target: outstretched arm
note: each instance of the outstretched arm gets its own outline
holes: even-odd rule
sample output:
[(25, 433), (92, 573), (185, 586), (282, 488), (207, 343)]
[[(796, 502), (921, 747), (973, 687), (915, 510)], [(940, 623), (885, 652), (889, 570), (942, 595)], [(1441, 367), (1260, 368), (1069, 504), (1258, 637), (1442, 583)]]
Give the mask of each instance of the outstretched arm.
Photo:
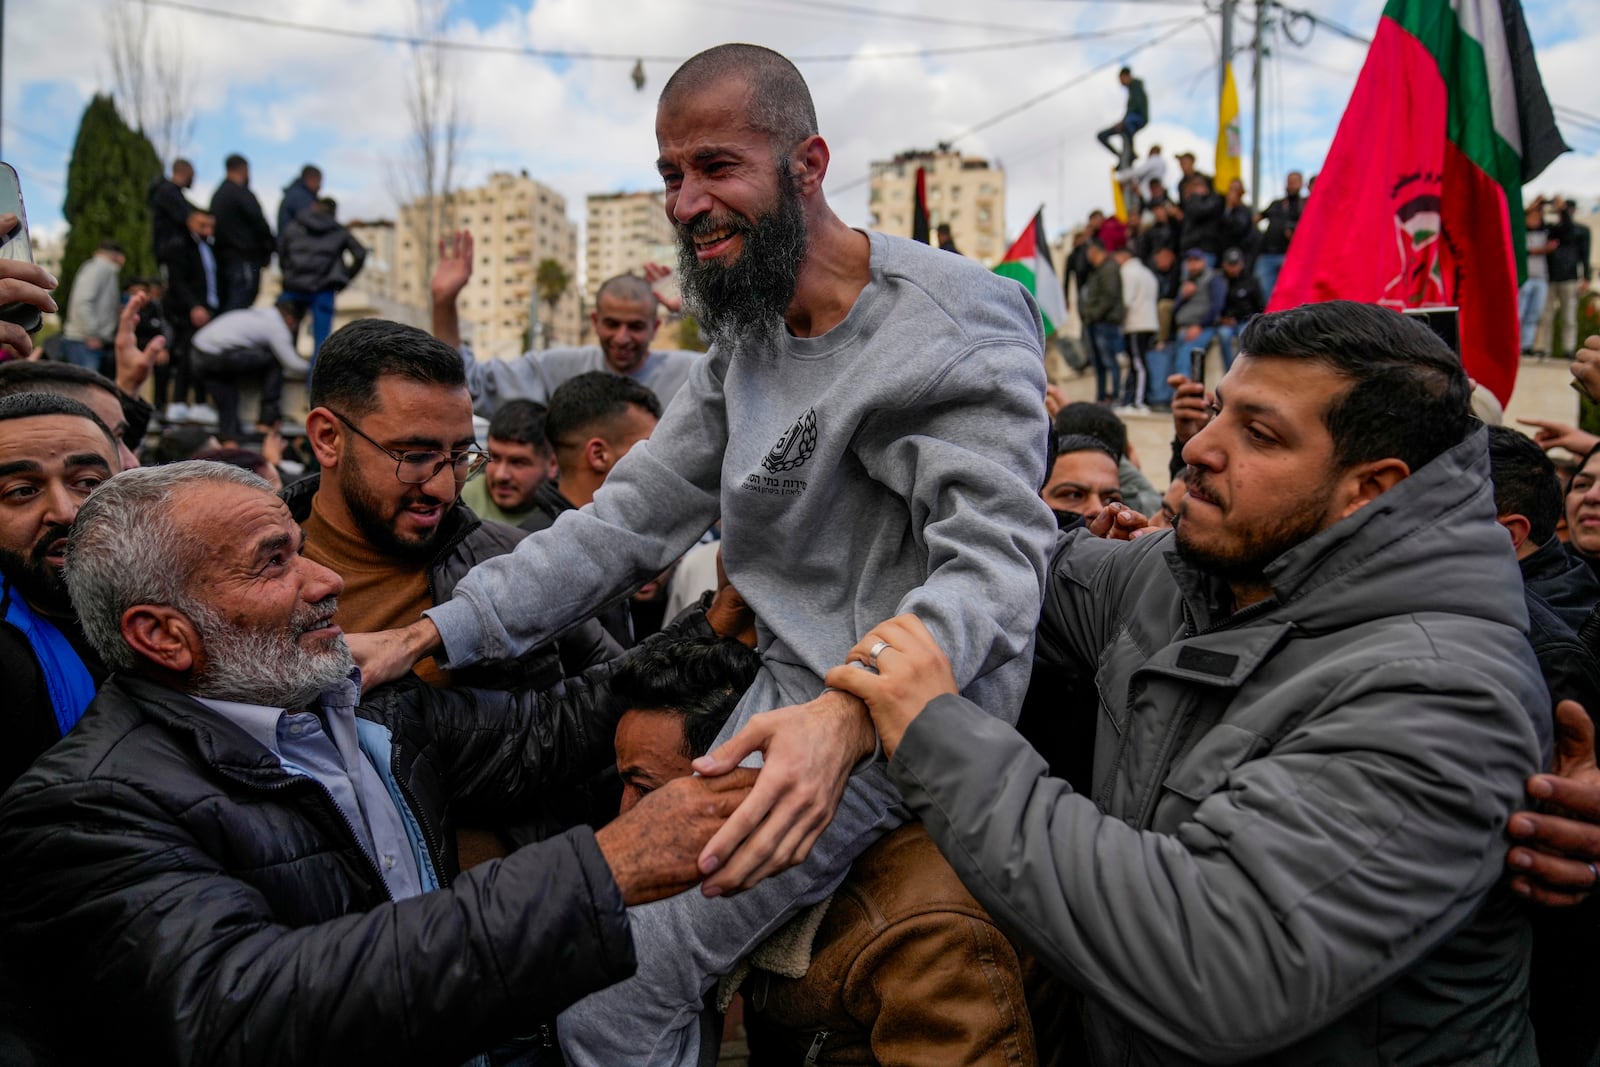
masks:
[[(1268, 751), (1244, 731), (1208, 733), (1208, 760), (1184, 759), (1167, 779), (1167, 789), (1199, 799), (1191, 815), (1169, 832), (1141, 829), (1107, 813), (1048, 772), (1043, 759), (1013, 730), (953, 693), (941, 649), (914, 620), (903, 620), (875, 675), (848, 667), (831, 672), (829, 682), (864, 696), (892, 759), (889, 772), (974, 896), (1048, 966), (1163, 1042), (1216, 1062), (1237, 1062), (1280, 1049), (1338, 1018), (1435, 947), (1476, 912), (1499, 878), (1504, 843), (1497, 829), (1514, 802), (1518, 770), (1536, 758), (1531, 729), (1503, 710), (1516, 704), (1507, 694), (1443, 664), (1396, 663), (1355, 679)], [(1375, 734), (1369, 723), (1402, 709), (1406, 728)], [(1407, 886), (1399, 905), (1395, 885)]]
[(460, 349), (462, 344), (457, 303), (459, 295), (471, 278), (473, 262), (473, 237), (469, 230), (464, 229), (440, 238), (438, 244), (438, 259), (430, 284), (430, 293), (432, 305), (432, 332), (436, 339), (453, 348)]

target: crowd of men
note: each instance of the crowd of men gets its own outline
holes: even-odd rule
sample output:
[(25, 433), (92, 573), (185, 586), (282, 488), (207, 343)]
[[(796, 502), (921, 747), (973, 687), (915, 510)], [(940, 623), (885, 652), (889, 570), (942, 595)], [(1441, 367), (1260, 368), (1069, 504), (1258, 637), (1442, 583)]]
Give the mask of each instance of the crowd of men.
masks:
[[(1129, 159), (1113, 173), (1125, 190), (1125, 220), (1096, 210), (1073, 235), (1063, 284), (1081, 322), (1084, 353), (1096, 376), (1096, 401), (1114, 405), (1124, 414), (1169, 409), (1173, 397), (1168, 379), (1176, 373), (1198, 380), (1207, 351), (1216, 344), (1226, 369), (1233, 365), (1242, 326), (1267, 308), (1310, 191), (1298, 171), (1288, 174), (1284, 194), (1258, 212), (1250, 208), (1243, 183), (1234, 178), (1219, 192), (1211, 176), (1196, 169), (1194, 155), (1185, 151), (1175, 158), (1181, 170), (1174, 190), (1168, 190), (1168, 167), (1160, 145), (1152, 145), (1143, 160), (1133, 161), (1131, 151), (1135, 103), (1148, 107), (1141, 82), (1124, 69), (1121, 80), (1129, 87), (1129, 114), (1123, 118)], [(1119, 127), (1101, 132), (1102, 143)]]
[[(205, 209), (186, 198), (195, 176), (194, 164), (182, 158), (173, 162), (170, 175), (153, 180), (146, 199), (152, 226), (152, 247), (166, 277), (160, 304), (169, 326), (169, 355), (157, 368), (154, 384), (155, 407), (168, 422), (216, 421), (226, 436), (238, 432), (237, 385), (241, 376), (264, 377), (265, 426), (271, 426), (281, 394), (281, 371), (306, 377), (332, 328), (336, 296), (362, 269), (367, 251), (337, 219), (337, 201), (321, 195), (323, 176), (320, 168), (308, 164), (282, 192), (275, 233), (250, 185), (250, 165), (245, 157), (233, 153), (224, 161), (225, 175)], [(259, 316), (251, 323), (237, 316), (254, 312), (263, 273), (276, 255), (283, 279), (276, 317)], [(312, 321), (313, 355), (309, 363), (297, 355), (292, 341), (308, 312)], [(275, 318), (287, 325), (291, 341), (284, 345)], [(74, 307), (83, 274), (74, 283)], [(69, 314), (67, 329), (71, 336), (73, 315)]]
[[(653, 351), (660, 274), (607, 281), (593, 314), (598, 345), (480, 363), (460, 339), (454, 303), (472, 270), (470, 234), (442, 245), (432, 333), (373, 318), (345, 325), (320, 346), (298, 462), (193, 441), (174, 454), (144, 448), (153, 406), (139, 398), (168, 344), (138, 333), (148, 294), (127, 301), (108, 340), (112, 378), (70, 359), (0, 361), (0, 658), (8, 685), (0, 791), (0, 1059), (6, 1062), (700, 1064), (716, 1057), (720, 1012), (742, 996), (753, 1063), (1586, 1064), (1600, 1047), (1593, 971), (1600, 795), (1590, 711), (1600, 702), (1600, 441), (1550, 423), (1535, 440), (1474, 419), (1460, 360), (1423, 324), (1378, 307), (1333, 301), (1229, 322), (1238, 349), (1219, 383), (1173, 376), (1173, 489), (1158, 494), (1106, 404), (1067, 404), (1046, 384), (1041, 316), (1026, 289), (957, 255), (845, 225), (822, 195), (830, 153), (800, 73), (776, 51), (725, 44), (686, 61), (661, 90), (655, 134), (684, 300), (714, 344), (709, 354)], [(256, 286), (262, 246), (213, 246), (207, 284)], [(0, 260), (7, 292), (50, 311), (55, 280), (33, 265)], [(1097, 278), (1120, 272), (1105, 224), (1083, 253)], [(1578, 387), (1600, 398), (1600, 338), (1574, 364)], [(691, 570), (698, 597), (671, 615), (657, 601)], [(1543, 445), (1586, 450), (1566, 487)], [(0, 343), (26, 358), (32, 340), (0, 322)], [(250, 215), (236, 181), (216, 219)], [(266, 307), (262, 335), (292, 327)]]

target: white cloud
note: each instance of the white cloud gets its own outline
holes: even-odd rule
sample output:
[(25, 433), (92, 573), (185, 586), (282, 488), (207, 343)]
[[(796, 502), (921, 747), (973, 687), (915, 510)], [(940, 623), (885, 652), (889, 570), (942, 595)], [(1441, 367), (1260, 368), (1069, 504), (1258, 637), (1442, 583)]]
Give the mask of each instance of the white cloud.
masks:
[[(457, 0), (447, 33), (454, 38), (505, 46), (683, 57), (720, 40), (751, 40), (799, 57), (844, 53), (856, 58), (839, 64), (801, 59), (833, 156), (828, 186), (836, 211), (855, 224), (867, 220), (866, 175), (870, 160), (959, 134), (1165, 30), (1189, 9), (1136, 3), (1026, 4), (1010, 0), (877, 0), (874, 7), (892, 16), (924, 15), (1055, 32), (1135, 25), (1139, 31), (1108, 39), (913, 59), (873, 58), (909, 49), (962, 47), (1021, 39), (1016, 30), (936, 25), (897, 17), (869, 18), (787, 0), (751, 5), (725, 0), (541, 0), (536, 4)], [(405, 155), (409, 48), (152, 9), (154, 28), (185, 46), (202, 116), (191, 154), (204, 185), (216, 182), (222, 156), (237, 149), (252, 158), (256, 189), (268, 213), (302, 162), (318, 161), (346, 216), (394, 213), (396, 162)], [(638, 93), (627, 77), (632, 62), (553, 62), (521, 56), (456, 53), (454, 60), (470, 125), (458, 179), (475, 182), (492, 170), (526, 170), (567, 196), (569, 214), (581, 221), (587, 192), (654, 186), (654, 100), (674, 63), (646, 61), (647, 87)], [(1008, 228), (1014, 231), (1043, 203), (1051, 229), (1064, 228), (1109, 201), (1109, 157), (1092, 136), (1121, 113), (1123, 94), (1112, 67), (1018, 114), (960, 140), (957, 147), (1001, 161), (1008, 175)], [(65, 151), (14, 131), (17, 125), (69, 146), (83, 101), (106, 80), (106, 0), (54, 0), (11, 19), (5, 75), (6, 155), (38, 173), (65, 173)], [(1262, 184), (1267, 195), (1281, 187), (1282, 171), (1318, 169), (1364, 56), (1364, 49), (1319, 28), (1304, 49), (1278, 39), (1269, 67)], [(1159, 139), (1170, 155), (1189, 147), (1209, 170), (1215, 126), (1215, 39), (1197, 26), (1137, 55), (1131, 63), (1149, 85), (1155, 119), (1142, 144)], [(1529, 0), (1528, 15), (1536, 40), (1568, 37), (1539, 54), (1551, 98), (1584, 107), (1586, 60), (1600, 48), (1600, 33), (1579, 17), (1593, 0)], [(303, 22), (399, 33), (410, 32), (412, 0), (284, 0), (268, 9), (240, 0), (199, 0), (216, 7)], [(1579, 141), (1597, 151), (1559, 161), (1537, 187), (1600, 196), (1600, 135)], [(1375, 27), (1382, 0), (1311, 4), (1363, 34)], [(1242, 57), (1236, 75), (1248, 119), (1252, 73)], [(1239, 19), (1235, 39), (1248, 41), (1248, 19)]]

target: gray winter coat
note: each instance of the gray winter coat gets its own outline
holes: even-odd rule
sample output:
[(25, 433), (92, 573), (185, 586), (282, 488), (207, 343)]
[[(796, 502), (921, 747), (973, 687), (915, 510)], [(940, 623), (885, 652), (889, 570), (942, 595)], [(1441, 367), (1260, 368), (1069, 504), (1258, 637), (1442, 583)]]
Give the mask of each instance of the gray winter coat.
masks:
[(1096, 1063), (1126, 1065), (1221, 1063), (1378, 1065), (1537, 1063), (1526, 1013), (1529, 934), (1525, 917), (1504, 886), (1505, 824), (1549, 744), (1551, 709), (1525, 634), (1527, 616), (1515, 560), (1495, 515), (1482, 429), (1363, 508), (1283, 555), (1268, 570), (1275, 596), (1230, 616), (1227, 587), (1181, 560), (1168, 533), (1121, 544), (1068, 533), (1053, 563), (1038, 644), (1041, 660), (1093, 675), (1099, 691), (1092, 798), (1047, 775), (1044, 761), (1009, 727), (955, 696), (937, 698), (909, 728), (890, 766), (892, 777), (978, 900), (1046, 964), (1087, 993), (1086, 1030)]

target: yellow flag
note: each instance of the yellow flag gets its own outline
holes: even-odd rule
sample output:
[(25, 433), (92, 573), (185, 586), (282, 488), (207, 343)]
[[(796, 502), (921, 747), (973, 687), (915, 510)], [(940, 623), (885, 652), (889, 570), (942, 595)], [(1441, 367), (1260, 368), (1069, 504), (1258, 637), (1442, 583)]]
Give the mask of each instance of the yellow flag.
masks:
[(1241, 146), (1242, 142), (1238, 100), (1232, 64), (1228, 62), (1224, 66), (1219, 112), (1219, 125), (1215, 154), (1215, 187), (1219, 193), (1225, 192), (1230, 180), (1241, 177)]
[(1112, 189), (1114, 216), (1120, 221), (1125, 223), (1129, 221), (1122, 183), (1114, 176), (1117, 168), (1112, 167)]

